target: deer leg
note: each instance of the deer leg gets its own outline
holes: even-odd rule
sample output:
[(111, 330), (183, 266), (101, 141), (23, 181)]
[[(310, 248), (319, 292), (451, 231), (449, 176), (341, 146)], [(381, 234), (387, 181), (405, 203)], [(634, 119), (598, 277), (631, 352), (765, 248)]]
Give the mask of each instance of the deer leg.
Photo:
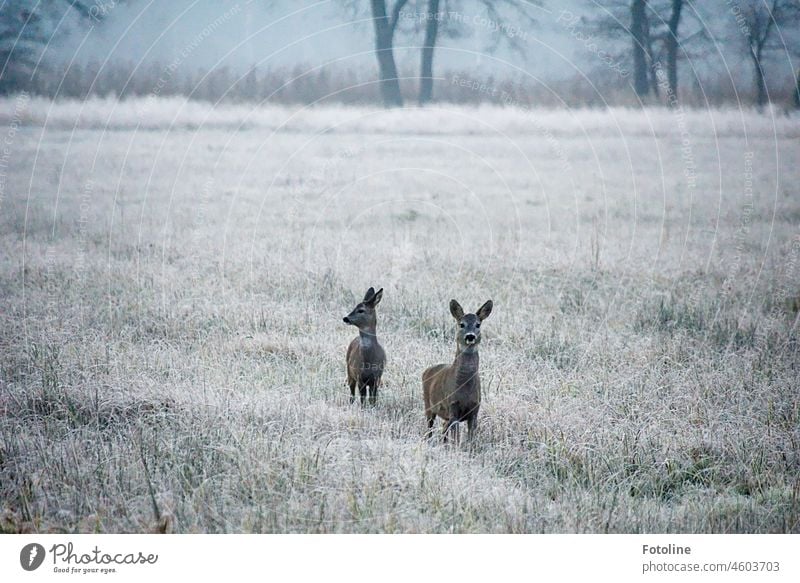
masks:
[(457, 403), (452, 403), (449, 410), (450, 416), (448, 421), (446, 425), (446, 431), (452, 427), (453, 439), (457, 446), (459, 442), (459, 422), (463, 417), (459, 417), (459, 409)]
[(348, 383), (350, 390), (351, 395), (350, 400), (351, 405), (355, 400), (355, 396), (356, 380), (352, 379), (348, 379)]
[(369, 387), (369, 401), (370, 405), (375, 405), (377, 398), (377, 394), (380, 381), (378, 379), (374, 379)]
[(447, 434), (450, 433), (453, 438), (453, 445), (458, 445), (461, 441), (459, 434), (460, 433), (457, 419), (451, 419), (449, 423), (445, 426), (448, 429), (445, 429), (444, 438), (445, 443), (447, 443)]
[(473, 412), (467, 420), (468, 432), (468, 441), (472, 442), (474, 438), (477, 431), (478, 423), (477, 416), (477, 412)]
[(433, 434), (433, 426), (436, 418), (436, 414), (431, 414), (426, 410), (426, 416), (428, 428), (425, 434), (425, 439), (430, 439)]
[(363, 405), (364, 407), (367, 396), (367, 385), (364, 383), (359, 382), (359, 386), (360, 400), (362, 407)]
[(452, 417), (445, 421), (443, 432), (443, 440), (446, 444), (448, 441), (448, 435), (452, 432), (454, 443), (458, 444), (458, 421), (457, 417)]

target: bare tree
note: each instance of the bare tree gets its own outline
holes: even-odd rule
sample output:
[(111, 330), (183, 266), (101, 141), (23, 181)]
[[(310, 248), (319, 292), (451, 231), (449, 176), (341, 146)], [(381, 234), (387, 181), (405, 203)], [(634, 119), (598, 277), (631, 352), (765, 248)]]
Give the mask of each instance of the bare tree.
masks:
[(800, 108), (800, 69), (798, 69), (795, 75), (795, 87), (794, 89), (793, 100), (795, 108)]
[(381, 93), (385, 107), (403, 106), (403, 101), (393, 49), (394, 37), (403, 7), (407, 4), (408, 0), (395, 0), (391, 13), (387, 12), (387, 5), (386, 0), (371, 0), (371, 8), (375, 34), (375, 48), (379, 69)]
[(647, 0), (633, 0), (630, 7), (631, 17), (630, 31), (632, 43), (632, 49), (634, 89), (638, 97), (643, 98), (650, 92), (651, 86), (649, 71), (649, 63), (652, 52), (649, 48), (650, 42), (649, 21), (647, 11)]
[[(626, 62), (633, 68), (633, 90), (639, 98), (643, 99), (651, 93), (657, 94), (658, 90), (656, 72), (652, 67), (655, 58), (654, 37), (651, 33), (651, 19), (654, 9), (650, 0), (602, 0), (599, 3), (603, 10), (597, 17), (582, 21), (590, 35), (604, 38), (611, 44), (619, 42), (616, 54), (612, 48), (605, 50), (606, 54), (613, 55), (614, 60)], [(594, 0), (588, 0), (593, 6), (597, 6)], [(655, 23), (659, 22), (657, 17)]]
[[(374, 27), (376, 56), (378, 61), (381, 93), (384, 104), (388, 107), (403, 106), (403, 100), (394, 53), (394, 42), (398, 33), (414, 37), (422, 31), (424, 35), (421, 48), (418, 103), (423, 105), (433, 100), (434, 80), (433, 65), (436, 46), (441, 38), (458, 38), (469, 35), (468, 27), (474, 27), (473, 11), (484, 10), (486, 27), (491, 39), (491, 45), (485, 48), (491, 52), (503, 42), (524, 56), (525, 52), (520, 35), (522, 25), (536, 23), (529, 13), (530, 7), (541, 5), (541, 0), (409, 0), (370, 0), (371, 16)], [(356, 0), (340, 0), (341, 4), (348, 8), (354, 17), (363, 14), (363, 5)], [(404, 12), (411, 13), (410, 18)]]
[(678, 58), (679, 36), (679, 27), (684, 4), (684, 0), (671, 0), (671, 9), (667, 27), (668, 29), (664, 42), (666, 50), (667, 72), (668, 85), (670, 97), (667, 102), (669, 105), (677, 104), (678, 88), (678, 69), (677, 64)]
[(61, 17), (65, 11), (72, 11), (86, 21), (100, 22), (107, 12), (93, 3), (77, 0), (56, 0), (32, 3), (28, 0), (6, 0), (0, 7), (0, 93), (12, 92), (20, 89), (24, 82), (29, 81), (31, 75), (37, 68), (42, 51), (53, 38), (53, 21)]
[[(679, 85), (678, 62), (682, 56), (691, 58), (697, 56), (695, 48), (710, 39), (704, 20), (696, 12), (695, 3), (690, 0), (669, 0), (668, 7), (666, 3), (653, 8), (660, 24), (666, 22), (666, 28), (653, 36), (654, 41), (660, 45), (660, 49), (653, 59), (659, 64), (661, 60), (661, 53), (665, 54), (668, 93), (667, 104), (673, 107), (679, 105)], [(694, 23), (693, 31), (687, 33), (681, 32), (681, 24), (687, 11), (683, 9), (687, 10)]]
[[(631, 49), (619, 53), (614, 56), (633, 65), (633, 90), (642, 99), (651, 94), (658, 97), (661, 83), (658, 73), (665, 64), (667, 85), (667, 105), (677, 105), (679, 80), (678, 63), (682, 57), (691, 57), (699, 43), (709, 38), (702, 18), (696, 13), (694, 3), (690, 0), (607, 0), (601, 3), (606, 13), (588, 23), (589, 31), (612, 42), (628, 37)], [(684, 32), (682, 24), (687, 14), (695, 21), (694, 31)]]
[(418, 99), (419, 105), (423, 105), (431, 101), (433, 96), (433, 62), (434, 50), (437, 40), (439, 29), (439, 25), (442, 15), (440, 8), (440, 0), (428, 0), (426, 18), (425, 35), (421, 58), (420, 75), (420, 83)]
[(639, 97), (643, 98), (651, 92), (654, 96), (659, 97), (659, 83), (656, 64), (658, 60), (656, 54), (655, 42), (659, 37), (654, 31), (657, 26), (663, 22), (656, 11), (655, 7), (646, 0), (632, 0), (631, 7), (631, 24), (630, 28), (632, 40), (632, 52), (634, 68), (634, 90)]
[(776, 32), (782, 28), (790, 28), (796, 26), (800, 23), (800, 3), (796, 0), (746, 0), (739, 5), (733, 13), (745, 40), (746, 51), (753, 67), (757, 107), (763, 107), (769, 100), (764, 70), (764, 64), (766, 53), (778, 50), (786, 50), (785, 46), (776, 39)]
[[(420, 73), (419, 104), (424, 105), (433, 99), (433, 60), (435, 48), (440, 36), (458, 38), (464, 35), (464, 23), (475, 20), (464, 17), (464, 3), (458, 0), (445, 0), (444, 10), (440, 0), (427, 0), (427, 10), (424, 15), (425, 27), (425, 37), (422, 49)], [(494, 51), (503, 42), (522, 56), (527, 56), (527, 52), (522, 40), (524, 36), (522, 28), (534, 26), (537, 20), (530, 14), (530, 8), (542, 5), (540, 0), (476, 0), (477, 9), (485, 11), (487, 28), (491, 31), (491, 44), (486, 48), (489, 52)]]

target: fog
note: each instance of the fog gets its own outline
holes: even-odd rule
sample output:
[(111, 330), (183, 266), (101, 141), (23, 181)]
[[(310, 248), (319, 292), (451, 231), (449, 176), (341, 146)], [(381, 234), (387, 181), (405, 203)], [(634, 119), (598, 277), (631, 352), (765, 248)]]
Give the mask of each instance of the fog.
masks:
[[(177, 0), (169, 2), (130, 0), (110, 7), (103, 22), (87, 26), (74, 22), (67, 35), (50, 48), (54, 57), (82, 63), (99, 60), (108, 62), (167, 63), (180, 60), (180, 68), (211, 68), (225, 65), (235, 69), (316, 66), (329, 63), (342, 68), (376, 70), (372, 24), (365, 5), (358, 14), (338, 0), (274, 2), (265, 0), (241, 1)], [(590, 59), (579, 51), (570, 35), (556, 20), (561, 11), (585, 12), (587, 7), (575, 0), (570, 0), (547, 6), (530, 5), (530, 13), (539, 23), (537, 27), (518, 26), (516, 33), (521, 48), (514, 49), (493, 37), (491, 19), (473, 7), (462, 12), (453, 11), (463, 28), (463, 37), (443, 39), (437, 49), (436, 64), (443, 69), (477, 69), (487, 74), (528, 74), (547, 79), (571, 75), (590, 64)], [(411, 6), (403, 14), (402, 27), (396, 42), (396, 58), (400, 69), (410, 71), (419, 65), (419, 49), (423, 38), (419, 10)], [(209, 26), (215, 28), (185, 58), (181, 57), (188, 45)]]
[[(84, 15), (67, 1), (34, 5), (35, 20), (26, 29), (22, 22), (29, 9), (27, 2), (9, 0), (0, 6), (4, 22), (38, 38), (33, 48), (4, 41), (0, 48), (5, 56), (2, 94), (24, 90), (49, 96), (84, 97), (88, 94), (126, 96), (153, 92), (163, 95), (185, 94), (203, 100), (265, 98), (309, 102), (324, 98), (352, 103), (378, 99), (375, 79), (383, 77), (377, 62), (375, 29), (369, 4), (362, 0), (275, 0), (172, 0), (96, 0), (83, 2)], [(494, 88), (509, 82), (525, 87), (523, 97), (517, 90), (514, 102), (532, 105), (616, 103), (631, 104), (642, 95), (638, 89), (633, 96), (631, 69), (633, 65), (631, 3), (621, 0), (524, 1), (442, 0), (431, 75), (437, 99), (462, 103), (485, 100), (485, 95), (452, 91), (452, 77), (457, 71)], [(731, 0), (724, 3), (686, 2), (678, 34), (678, 74), (682, 99), (688, 104), (729, 103), (754, 100), (754, 69), (747, 51), (747, 30), (738, 23), (748, 2)], [(799, 12), (777, 22), (760, 62), (772, 101), (789, 101), (794, 88), (800, 19)], [(428, 2), (413, 0), (401, 4), (391, 48), (401, 84), (410, 92), (422, 76), (420, 63), (428, 19)], [(647, 61), (652, 65), (666, 63), (670, 2), (654, 0), (648, 4)], [(248, 90), (236, 86), (249, 71), (255, 71)], [(651, 93), (659, 98), (654, 74)], [(292, 84), (291, 95), (277, 93)], [(399, 3), (388, 2), (389, 11)]]

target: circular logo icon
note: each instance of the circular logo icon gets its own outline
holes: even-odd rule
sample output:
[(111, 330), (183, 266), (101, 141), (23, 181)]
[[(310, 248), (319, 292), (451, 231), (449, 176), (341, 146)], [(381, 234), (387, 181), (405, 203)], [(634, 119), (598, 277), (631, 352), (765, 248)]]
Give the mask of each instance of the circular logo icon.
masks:
[(23, 569), (27, 571), (33, 571), (40, 567), (45, 558), (45, 550), (43, 546), (37, 543), (30, 543), (23, 547), (20, 553), (20, 563)]

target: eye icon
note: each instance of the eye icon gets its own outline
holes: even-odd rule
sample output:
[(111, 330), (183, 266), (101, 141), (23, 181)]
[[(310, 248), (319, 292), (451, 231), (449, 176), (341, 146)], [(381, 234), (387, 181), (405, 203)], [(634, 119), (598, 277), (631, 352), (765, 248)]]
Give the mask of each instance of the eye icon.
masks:
[(45, 558), (45, 550), (43, 546), (37, 543), (30, 543), (23, 547), (20, 553), (20, 563), (23, 569), (27, 571), (33, 571), (39, 568), (42, 564)]

